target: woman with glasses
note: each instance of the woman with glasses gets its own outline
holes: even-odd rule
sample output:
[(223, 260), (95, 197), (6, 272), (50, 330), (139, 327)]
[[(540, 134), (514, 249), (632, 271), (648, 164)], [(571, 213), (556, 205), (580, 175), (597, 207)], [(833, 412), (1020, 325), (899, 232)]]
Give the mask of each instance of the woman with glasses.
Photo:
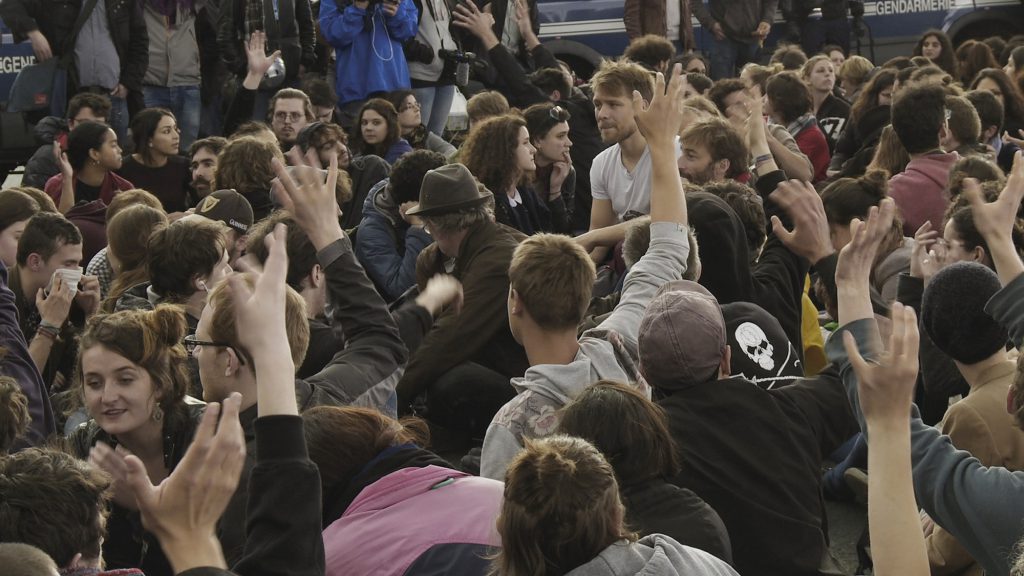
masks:
[(359, 111), (352, 140), (352, 149), (355, 155), (375, 155), (392, 164), (405, 153), (412, 151), (412, 148), (406, 140), (401, 137), (397, 111), (391, 103), (381, 98), (373, 98), (365, 103)]
[(70, 443), (77, 456), (98, 465), (111, 475), (113, 497), (102, 554), (109, 569), (139, 568), (149, 575), (169, 575), (173, 573), (156, 537), (143, 529), (134, 496), (128, 487), (124, 455), (133, 454), (142, 460), (150, 480), (157, 485), (172, 472), (184, 456), (203, 413), (204, 404), (186, 402), (186, 391), (190, 384), (184, 347), (181, 342), (188, 329), (184, 314), (179, 307), (164, 305), (150, 311), (132, 310), (94, 316), (89, 321), (81, 337), (76, 382), (91, 420), (80, 425), (70, 436)]
[(117, 172), (122, 177), (132, 182), (136, 187), (149, 191), (159, 198), (167, 214), (183, 212), (195, 203), (190, 196), (191, 173), (188, 159), (179, 155), (180, 132), (173, 113), (164, 108), (149, 108), (140, 112), (132, 119), (131, 127), (134, 143), (134, 153), (126, 157)]
[(526, 120), (517, 115), (508, 114), (487, 119), (474, 127), (460, 151), (461, 162), (495, 195), (495, 217), (497, 222), (515, 228), (527, 235), (543, 232), (570, 233), (571, 221), (560, 187), (550, 191), (542, 197), (535, 190), (533, 177), (537, 167), (535, 160), (536, 149), (531, 142)]
[(389, 93), (387, 98), (398, 112), (398, 121), (402, 138), (408, 141), (413, 149), (424, 149), (440, 153), (447, 158), (456, 152), (456, 148), (445, 140), (437, 133), (428, 129), (423, 120), (421, 105), (418, 101), (414, 92), (410, 90), (400, 90)]
[(548, 103), (532, 105), (524, 112), (531, 143), (536, 150), (534, 160), (536, 167), (534, 182), (534, 189), (539, 197), (549, 199), (560, 195), (571, 223), (578, 209), (587, 209), (576, 205), (576, 173), (570, 154), (573, 143), (569, 136), (570, 129), (569, 122), (571, 117), (569, 112), (561, 106)]

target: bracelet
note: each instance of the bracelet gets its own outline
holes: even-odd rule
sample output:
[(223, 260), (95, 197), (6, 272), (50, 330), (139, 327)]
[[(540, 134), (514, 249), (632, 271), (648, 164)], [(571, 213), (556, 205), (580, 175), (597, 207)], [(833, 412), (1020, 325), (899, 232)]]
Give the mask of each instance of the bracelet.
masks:
[(37, 328), (36, 335), (38, 336), (42, 336), (50, 340), (55, 342), (57, 338), (58, 333), (55, 329), (47, 327), (41, 325)]
[(768, 162), (774, 160), (773, 154), (766, 154), (755, 157), (755, 167)]
[(53, 330), (55, 332), (59, 332), (61, 327), (58, 325), (50, 323), (45, 320), (41, 320), (39, 326), (45, 328)]

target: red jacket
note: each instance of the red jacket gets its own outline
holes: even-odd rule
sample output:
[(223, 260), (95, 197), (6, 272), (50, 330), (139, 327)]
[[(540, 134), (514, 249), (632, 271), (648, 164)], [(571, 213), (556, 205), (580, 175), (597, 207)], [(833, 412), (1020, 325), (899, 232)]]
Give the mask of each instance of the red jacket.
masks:
[(825, 179), (827, 170), (831, 159), (827, 139), (816, 123), (810, 123), (796, 134), (794, 138), (799, 148), (811, 160), (814, 171), (812, 183), (816, 183)]
[[(105, 204), (109, 204), (112, 199), (117, 192), (136, 188), (132, 183), (112, 172), (108, 172), (101, 186), (100, 199)], [(62, 194), (63, 178), (63, 174), (58, 174), (49, 179), (46, 183), (44, 191), (52, 198), (55, 204), (59, 206), (60, 201)]]

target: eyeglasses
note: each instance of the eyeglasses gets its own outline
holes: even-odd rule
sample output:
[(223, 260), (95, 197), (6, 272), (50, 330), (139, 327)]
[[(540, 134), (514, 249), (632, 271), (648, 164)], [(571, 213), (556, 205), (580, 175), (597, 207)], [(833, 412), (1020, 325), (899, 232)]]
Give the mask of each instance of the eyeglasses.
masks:
[(570, 116), (569, 112), (561, 106), (556, 105), (549, 109), (549, 117), (557, 122), (566, 122), (569, 120)]
[(420, 110), (422, 105), (418, 102), (414, 102), (412, 103), (403, 105), (398, 112), (404, 112), (410, 110)]
[(281, 121), (287, 120), (294, 123), (299, 121), (305, 117), (304, 113), (296, 112), (286, 112), (283, 111), (274, 113), (274, 119)]
[(189, 355), (194, 355), (196, 349), (200, 346), (204, 346), (223, 347), (232, 350), (238, 358), (241, 365), (245, 365), (245, 360), (242, 354), (230, 344), (218, 342), (198, 340), (194, 335), (188, 335), (182, 341), (182, 343)]

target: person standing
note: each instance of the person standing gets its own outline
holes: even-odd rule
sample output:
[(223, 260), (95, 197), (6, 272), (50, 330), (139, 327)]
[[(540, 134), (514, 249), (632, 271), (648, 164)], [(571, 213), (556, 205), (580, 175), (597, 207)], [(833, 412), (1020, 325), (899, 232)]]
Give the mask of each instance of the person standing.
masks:
[(199, 45), (197, 39), (197, 14), (207, 0), (144, 0), (143, 11), (149, 39), (149, 64), (143, 80), (143, 96), (146, 109), (158, 107), (169, 109), (177, 120), (180, 133), (180, 150), (186, 152), (198, 136), (201, 110), (200, 89), (201, 77)]
[(129, 121), (128, 98), (130, 92), (141, 94), (143, 78), (149, 64), (148, 35), (142, 12), (141, 0), (96, 0), (93, 8), (77, 35), (72, 33), (80, 15), (92, 0), (71, 0), (65, 3), (54, 3), (44, 0), (6, 0), (0, 4), (0, 17), (13, 32), (16, 42), (30, 40), (37, 63), (71, 54), (73, 65), (69, 71), (68, 96), (83, 92), (106, 94), (110, 97), (112, 108), (107, 120), (120, 142), (125, 143)]
[(691, 0), (691, 9), (701, 25), (713, 34), (710, 44), (711, 76), (715, 80), (737, 76), (737, 71), (744, 65), (755, 60), (758, 53), (770, 31), (779, 0), (710, 0), (706, 6), (702, 0)]
[(690, 4), (687, 0), (626, 0), (624, 10), (624, 18), (627, 34), (630, 40), (649, 34), (654, 34), (666, 37), (684, 53), (694, 51), (695, 45)]
[(405, 43), (404, 47), (414, 94), (421, 107), (421, 122), (429, 131), (442, 137), (454, 97), (455, 89), (455, 62), (443, 54), (461, 50), (461, 46), (457, 44), (450, 30), (452, 15), (446, 0), (413, 0), (420, 16), (416, 36)]

